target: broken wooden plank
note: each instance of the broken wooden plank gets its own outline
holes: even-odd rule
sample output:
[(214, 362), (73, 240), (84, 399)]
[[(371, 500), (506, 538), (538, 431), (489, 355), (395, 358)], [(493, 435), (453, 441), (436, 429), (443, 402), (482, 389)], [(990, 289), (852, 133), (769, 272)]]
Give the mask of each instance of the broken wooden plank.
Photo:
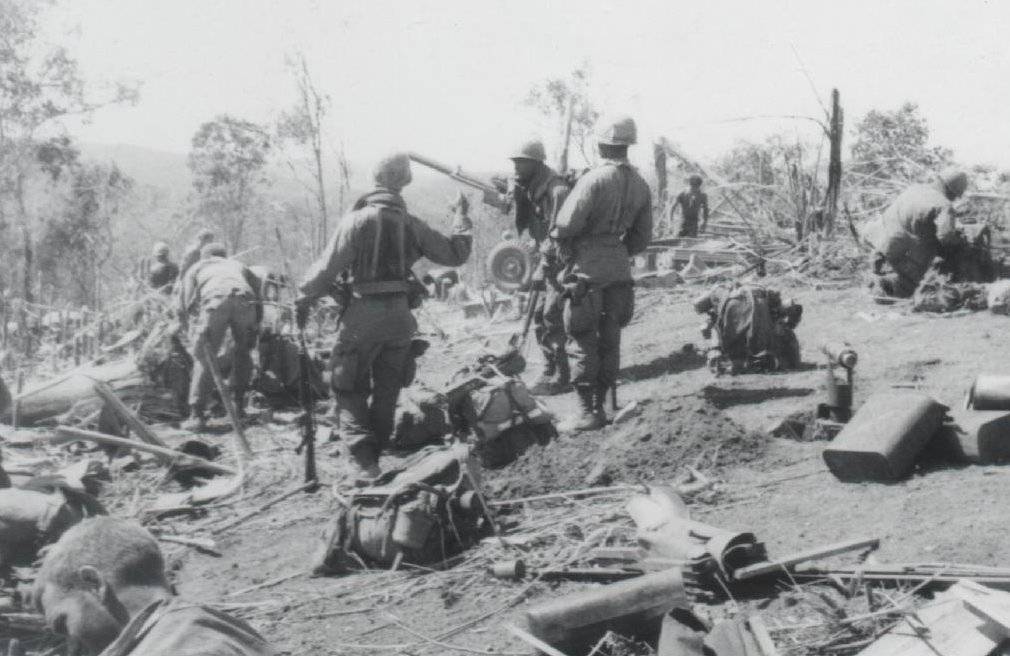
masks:
[(965, 604), (968, 609), (981, 618), (1002, 627), (1005, 638), (1010, 636), (1010, 594), (969, 581), (961, 581), (952, 588), (952, 592)]
[(218, 464), (211, 461), (171, 449), (143, 443), (132, 440), (112, 436), (92, 431), (63, 426), (56, 428), (56, 435), (41, 437), (41, 439), (56, 443), (84, 440), (111, 446), (118, 446), (143, 452), (152, 453), (167, 462), (180, 462), (197, 464), (212, 472), (230, 476), (236, 475), (237, 471), (233, 468)]
[(761, 616), (757, 614), (749, 616), (747, 621), (749, 628), (761, 651), (763, 656), (779, 656), (779, 653)]
[(245, 435), (243, 427), (232, 397), (224, 381), (218, 365), (216, 355), (211, 350), (208, 345), (204, 344), (204, 361), (211, 374), (220, 395), (222, 403), (232, 423), (235, 435), (236, 455), (240, 470), (244, 471), (245, 461), (253, 454)]
[(93, 382), (94, 390), (123, 420), (138, 437), (146, 443), (168, 448), (167, 444), (163, 441), (126, 405), (110, 387), (102, 381), (95, 379)]
[(958, 597), (958, 591), (953, 589), (940, 595), (913, 614), (905, 615), (899, 623), (875, 642), (860, 652), (858, 656), (935, 656), (940, 653), (946, 656), (988, 656), (1002, 641), (1001, 630), (990, 622), (979, 619)]
[(507, 624), (503, 626), (507, 631), (532, 647), (549, 656), (567, 656), (566, 654), (526, 631), (512, 624)]
[(793, 554), (784, 558), (754, 564), (734, 570), (733, 577), (737, 580), (745, 580), (788, 570), (795, 565), (808, 561), (832, 556), (851, 551), (878, 548), (880, 542), (879, 538), (844, 541), (823, 547), (815, 548)]
[(878, 565), (871, 567), (853, 567), (821, 568), (810, 566), (797, 569), (790, 575), (798, 581), (805, 581), (835, 577), (845, 580), (857, 579), (862, 581), (899, 582), (929, 582), (939, 584), (952, 584), (963, 580), (967, 580), (1000, 590), (1010, 590), (1010, 575), (982, 572), (975, 574), (962, 571), (927, 570), (918, 570), (913, 568)]

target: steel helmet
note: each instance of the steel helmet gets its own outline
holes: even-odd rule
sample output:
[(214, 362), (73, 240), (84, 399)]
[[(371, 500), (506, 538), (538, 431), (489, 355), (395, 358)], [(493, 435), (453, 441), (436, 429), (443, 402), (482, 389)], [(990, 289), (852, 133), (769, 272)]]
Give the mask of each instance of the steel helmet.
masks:
[(155, 243), (152, 249), (152, 255), (157, 258), (158, 257), (167, 257), (170, 253), (168, 244), (162, 241), (160, 241)]
[(969, 182), (967, 174), (962, 170), (955, 168), (948, 168), (940, 174), (940, 181), (948, 198), (953, 199), (959, 198), (966, 190)]
[(635, 121), (629, 116), (619, 116), (600, 123), (602, 127), (598, 133), (597, 143), (607, 145), (631, 145), (637, 143), (637, 129)]
[(227, 257), (227, 250), (224, 244), (219, 242), (212, 242), (201, 247), (201, 259), (206, 259), (212, 257), (220, 257), (224, 258)]
[(546, 155), (544, 146), (541, 140), (537, 139), (531, 139), (521, 143), (513, 152), (508, 159), (525, 159), (534, 160), (542, 162), (546, 162)]
[(378, 186), (397, 191), (408, 185), (412, 180), (410, 160), (406, 153), (397, 152), (386, 155), (378, 162), (373, 170), (373, 179)]

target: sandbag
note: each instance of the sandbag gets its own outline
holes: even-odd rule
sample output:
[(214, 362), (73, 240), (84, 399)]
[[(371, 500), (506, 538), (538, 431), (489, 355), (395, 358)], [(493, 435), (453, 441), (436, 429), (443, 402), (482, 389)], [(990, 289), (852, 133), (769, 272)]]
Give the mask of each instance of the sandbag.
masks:
[(912, 311), (917, 312), (946, 313), (962, 309), (966, 309), (974, 311), (986, 309), (988, 303), (987, 294), (987, 286), (981, 283), (963, 282), (952, 282), (952, 277), (931, 268), (923, 278), (913, 294)]
[(371, 566), (387, 568), (396, 561), (422, 565), (442, 561), (477, 543), (490, 529), (481, 501), (480, 480), (468, 444), (426, 448), (402, 469), (384, 473), (375, 485), (359, 490), (349, 497), (350, 508), (342, 506), (324, 537), (322, 550), (315, 558), (314, 575), (337, 575)]

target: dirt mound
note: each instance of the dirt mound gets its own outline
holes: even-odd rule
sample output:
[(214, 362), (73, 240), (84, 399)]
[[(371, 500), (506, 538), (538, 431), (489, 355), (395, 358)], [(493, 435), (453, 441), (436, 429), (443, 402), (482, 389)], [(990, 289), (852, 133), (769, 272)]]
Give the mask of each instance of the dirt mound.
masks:
[(596, 432), (566, 435), (544, 446), (534, 446), (508, 467), (486, 472), (485, 480), (492, 498), (511, 498), (600, 485), (671, 481), (688, 466), (709, 471), (754, 460), (764, 452), (767, 437), (747, 431), (701, 395), (678, 398), (655, 400), (644, 404), (639, 415), (620, 424)]

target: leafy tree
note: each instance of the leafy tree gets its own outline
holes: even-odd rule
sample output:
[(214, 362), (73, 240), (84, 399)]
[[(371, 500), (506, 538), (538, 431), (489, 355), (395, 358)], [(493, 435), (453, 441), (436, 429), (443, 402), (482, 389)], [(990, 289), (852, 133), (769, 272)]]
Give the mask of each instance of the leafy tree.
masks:
[(905, 182), (921, 180), (929, 173), (949, 164), (953, 153), (947, 148), (929, 145), (929, 130), (927, 121), (921, 114), (916, 103), (907, 102), (896, 110), (870, 110), (855, 126), (855, 137), (851, 150), (852, 156), (851, 171), (871, 181), (898, 181)]
[(271, 141), (263, 126), (227, 115), (221, 115), (200, 126), (192, 140), (188, 163), (192, 173), (197, 213), (205, 220), (215, 225), (233, 252), (243, 247), (244, 231), (260, 189), (268, 183), (265, 172), (268, 154), (271, 148)]
[[(137, 101), (137, 85), (118, 83), (96, 95), (81, 77), (77, 62), (64, 48), (42, 42), (40, 26), (45, 10), (53, 3), (45, 0), (0, 0), (0, 254), (7, 266), (10, 279), (20, 278), (22, 293), (28, 301), (32, 298), (32, 230), (36, 213), (30, 202), (31, 192), (40, 164), (51, 176), (57, 161), (51, 157), (58, 152), (44, 145), (58, 145), (63, 133), (63, 118), (87, 116), (100, 107), (113, 103)], [(20, 234), (16, 237), (9, 233), (15, 225)], [(59, 152), (69, 152), (63, 147)]]
[(600, 115), (590, 99), (589, 92), (591, 73), (588, 63), (584, 63), (565, 78), (553, 78), (545, 80), (531, 88), (525, 100), (525, 104), (536, 109), (544, 116), (556, 124), (561, 151), (559, 166), (561, 170), (568, 169), (568, 150), (570, 141), (574, 142), (587, 166), (595, 161), (595, 155), (592, 149), (593, 131)]
[(103, 266), (108, 262), (114, 251), (113, 221), (133, 187), (133, 181), (121, 172), (116, 165), (85, 164), (74, 161), (65, 168), (61, 179), (63, 183), (61, 206), (44, 220), (38, 246), (38, 257), (41, 283), (61, 292), (62, 300), (95, 307), (101, 305), (101, 286)]

